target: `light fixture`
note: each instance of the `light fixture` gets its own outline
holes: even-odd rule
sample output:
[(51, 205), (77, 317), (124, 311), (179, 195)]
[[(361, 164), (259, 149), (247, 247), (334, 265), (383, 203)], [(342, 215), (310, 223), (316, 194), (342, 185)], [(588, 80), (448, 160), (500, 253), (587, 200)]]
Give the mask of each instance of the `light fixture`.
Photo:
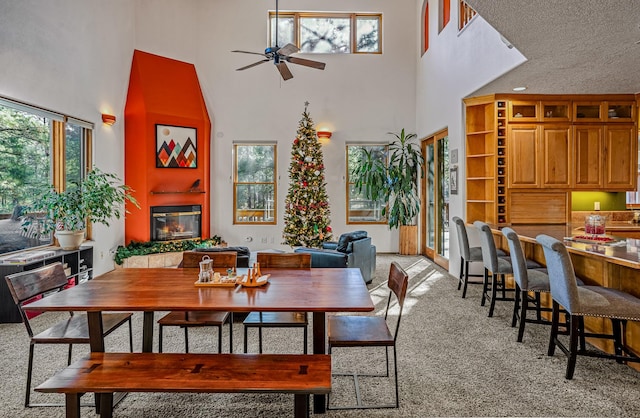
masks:
[(317, 134), (318, 138), (330, 139), (332, 135), (332, 132), (328, 131), (317, 131)]
[(520, 92), (518, 91), (523, 91), (527, 89), (527, 87), (523, 86), (519, 87), (517, 87), (513, 88), (513, 91)]
[(115, 115), (106, 114), (102, 114), (102, 119), (103, 123), (110, 126), (115, 124), (116, 120), (116, 119)]

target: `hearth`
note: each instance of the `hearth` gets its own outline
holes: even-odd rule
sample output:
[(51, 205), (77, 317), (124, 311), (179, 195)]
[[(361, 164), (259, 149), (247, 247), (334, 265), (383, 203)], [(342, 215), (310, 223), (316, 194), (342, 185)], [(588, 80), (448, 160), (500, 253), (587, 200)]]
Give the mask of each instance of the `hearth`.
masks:
[(151, 234), (150, 241), (166, 241), (196, 238), (201, 237), (201, 205), (182, 205), (180, 206), (151, 206), (151, 226), (150, 230)]

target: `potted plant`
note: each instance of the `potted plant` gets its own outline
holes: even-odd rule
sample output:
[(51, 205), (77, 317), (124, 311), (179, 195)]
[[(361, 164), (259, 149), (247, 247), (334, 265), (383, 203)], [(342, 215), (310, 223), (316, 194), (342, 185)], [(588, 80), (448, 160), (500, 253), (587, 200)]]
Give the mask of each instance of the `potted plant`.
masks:
[(363, 148), (358, 164), (352, 173), (355, 188), (359, 192), (364, 194), (366, 198), (375, 201), (387, 202), (387, 206), (382, 208), (382, 215), (387, 217), (389, 228), (400, 228), (401, 254), (417, 254), (417, 231), (416, 218), (420, 210), (420, 201), (418, 193), (418, 178), (423, 175), (424, 160), (418, 145), (411, 141), (416, 138), (416, 134), (407, 134), (403, 128), (399, 134), (389, 133), (397, 138), (389, 146), (389, 161), (385, 162)]
[(43, 214), (44, 218), (36, 221), (33, 217), (26, 217), (22, 227), (26, 227), (34, 222), (40, 222), (40, 233), (45, 234), (55, 231), (54, 235), (63, 249), (67, 250), (78, 249), (84, 238), (87, 223), (100, 223), (108, 226), (111, 218), (119, 219), (124, 210), (124, 204), (127, 200), (139, 208), (137, 200), (131, 195), (132, 191), (129, 186), (117, 184), (121, 180), (114, 174), (102, 172), (97, 167), (88, 172), (79, 185), (73, 185), (60, 193), (51, 185), (34, 198), (34, 203), (27, 209), (32, 213)]

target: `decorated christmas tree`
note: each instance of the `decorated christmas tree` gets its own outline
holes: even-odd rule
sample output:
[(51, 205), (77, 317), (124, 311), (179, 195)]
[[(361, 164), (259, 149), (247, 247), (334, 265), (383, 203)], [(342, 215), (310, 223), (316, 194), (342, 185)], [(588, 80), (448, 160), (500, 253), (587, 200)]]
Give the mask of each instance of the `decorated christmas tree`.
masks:
[(323, 156), (320, 143), (318, 141), (314, 124), (308, 113), (307, 108), (309, 103), (305, 101), (305, 109), (299, 124), (296, 137), (293, 142), (289, 172), (290, 183), (285, 201), (284, 228), (283, 235), (284, 243), (292, 246), (321, 247), (322, 243), (331, 239), (330, 214), (324, 172)]

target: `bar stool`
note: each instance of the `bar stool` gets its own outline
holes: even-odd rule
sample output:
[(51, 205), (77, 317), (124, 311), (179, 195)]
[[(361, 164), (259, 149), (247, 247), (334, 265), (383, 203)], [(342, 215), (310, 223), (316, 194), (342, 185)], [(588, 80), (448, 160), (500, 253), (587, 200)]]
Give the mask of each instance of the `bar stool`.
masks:
[(469, 281), (469, 277), (483, 277), (483, 274), (469, 274), (469, 265), (473, 262), (482, 262), (482, 251), (480, 247), (470, 247), (465, 222), (460, 218), (455, 215), (452, 219), (455, 224), (456, 228), (460, 257), (460, 266), (458, 290), (462, 289), (462, 298), (465, 298), (468, 284), (483, 284), (483, 281)]
[[(548, 352), (548, 356), (553, 356), (557, 345), (567, 355), (568, 359), (565, 376), (566, 379), (572, 379), (574, 373), (577, 355), (614, 359), (619, 363), (626, 362), (640, 362), (640, 358), (631, 352), (624, 343), (627, 321), (640, 321), (640, 299), (619, 290), (598, 286), (577, 286), (573, 265), (566, 248), (563, 243), (547, 235), (537, 235), (536, 240), (543, 248), (549, 274), (551, 295), (553, 300), (552, 323)], [(589, 333), (585, 330), (584, 317), (610, 318), (612, 325), (612, 334)], [(614, 354), (612, 354), (586, 349), (585, 337), (614, 340)], [(560, 305), (564, 308), (568, 317), (569, 328), (563, 331), (559, 331), (559, 321)], [(558, 338), (558, 335), (569, 335), (569, 347), (565, 346)], [(580, 339), (580, 347), (577, 346)]]
[[(515, 297), (507, 297), (506, 292), (515, 292), (515, 289), (506, 288), (506, 275), (512, 275), (513, 271), (510, 258), (498, 256), (498, 251), (496, 247), (492, 231), (488, 224), (477, 220), (473, 225), (478, 229), (480, 236), (483, 262), (485, 269), (484, 273), (483, 292), (481, 306), (483, 306), (487, 297), (490, 299), (490, 307), (488, 316), (492, 318), (495, 307), (496, 300), (505, 301), (515, 301)], [(525, 260), (528, 269), (543, 268), (540, 264), (530, 260)], [(488, 280), (489, 273), (491, 273), (492, 281), (490, 288)], [(496, 295), (498, 291), (501, 291), (501, 296)]]

